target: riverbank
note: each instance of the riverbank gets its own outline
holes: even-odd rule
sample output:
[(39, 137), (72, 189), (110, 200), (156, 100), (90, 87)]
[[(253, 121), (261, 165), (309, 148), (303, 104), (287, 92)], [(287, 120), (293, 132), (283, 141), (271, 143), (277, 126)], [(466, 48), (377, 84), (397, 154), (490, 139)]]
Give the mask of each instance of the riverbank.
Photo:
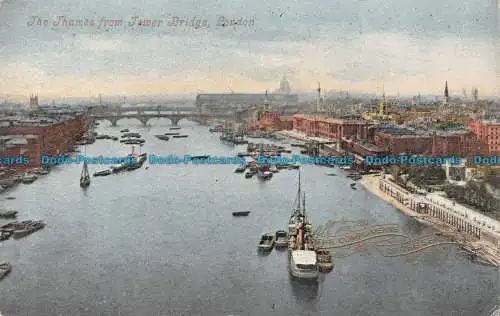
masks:
[(460, 232), (454, 227), (435, 218), (426, 215), (420, 214), (414, 211), (394, 198), (386, 194), (379, 189), (379, 175), (364, 175), (361, 184), (367, 188), (371, 192), (383, 200), (392, 205), (408, 216), (416, 219), (423, 223), (436, 229), (444, 235), (450, 237), (455, 240), (463, 242), (466, 246), (478, 249), (479, 255), (480, 255), (488, 260), (494, 262), (500, 268), (500, 250), (495, 245), (483, 240), (474, 239), (470, 236)]

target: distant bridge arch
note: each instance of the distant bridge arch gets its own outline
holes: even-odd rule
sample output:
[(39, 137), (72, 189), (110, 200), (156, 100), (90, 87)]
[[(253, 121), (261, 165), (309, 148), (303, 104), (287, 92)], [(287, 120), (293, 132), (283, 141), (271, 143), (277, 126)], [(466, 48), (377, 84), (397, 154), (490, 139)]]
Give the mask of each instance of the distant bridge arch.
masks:
[(137, 118), (142, 124), (146, 126), (151, 118), (166, 118), (171, 121), (172, 125), (176, 126), (180, 120), (186, 119), (198, 122), (204, 124), (215, 117), (222, 119), (235, 119), (235, 113), (222, 113), (214, 115), (213, 113), (202, 113), (196, 108), (185, 108), (178, 107), (176, 108), (164, 106), (153, 106), (147, 107), (141, 106), (143, 107), (101, 107), (93, 109), (89, 114), (95, 120), (106, 120), (110, 122), (112, 126), (117, 126), (118, 121), (125, 118)]
[(135, 119), (141, 122), (145, 127), (151, 119), (168, 119), (172, 124), (172, 125), (176, 126), (180, 120), (185, 119), (192, 119), (192, 115), (186, 114), (145, 114), (141, 115), (137, 114), (123, 114), (121, 115), (95, 115), (92, 117), (96, 120), (102, 120), (109, 121), (112, 126), (117, 126), (119, 121), (123, 119)]

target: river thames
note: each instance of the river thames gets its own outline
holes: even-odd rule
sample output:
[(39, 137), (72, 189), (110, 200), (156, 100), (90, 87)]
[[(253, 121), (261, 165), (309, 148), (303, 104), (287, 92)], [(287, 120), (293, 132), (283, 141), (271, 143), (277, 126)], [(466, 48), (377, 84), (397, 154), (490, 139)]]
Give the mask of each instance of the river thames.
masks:
[[(9, 261), (13, 267), (11, 274), (0, 282), (0, 313), (5, 316), (104, 315), (198, 315), (214, 316), (235, 315), (337, 315), (384, 316), (491, 315), (500, 298), (499, 270), (473, 263), (455, 253), (453, 246), (431, 248), (423, 253), (409, 257), (386, 258), (376, 252), (355, 254), (335, 261), (334, 271), (321, 277), (318, 286), (299, 284), (290, 280), (286, 266), (288, 254), (274, 250), (267, 256), (259, 256), (256, 249), (260, 234), (286, 228), (296, 194), (298, 175), (297, 170), (282, 170), (269, 181), (263, 182), (234, 173), (235, 165), (153, 165), (148, 168), (93, 179), (87, 191), (78, 187), (82, 165), (59, 166), (30, 185), (20, 185), (2, 195), (4, 208), (19, 210), (19, 219), (39, 219), (48, 223), (44, 229), (20, 240), (10, 240), (0, 243), (0, 261)], [(364, 219), (374, 224), (395, 224), (413, 236), (425, 235), (433, 231), (401, 213), (363, 188), (352, 190), (347, 179), (338, 168), (332, 169), (310, 165), (301, 167), (302, 187), (306, 191), (308, 215), (314, 224), (343, 218), (351, 220)], [(122, 120), (116, 128), (103, 123), (96, 132), (117, 136), (122, 128), (141, 133), (146, 142), (141, 151), (161, 155), (231, 155), (244, 150), (245, 146), (232, 147), (221, 143), (217, 134), (208, 134), (208, 128), (183, 120), (181, 133), (190, 137), (161, 141), (153, 135), (168, 132), (168, 121), (151, 120), (151, 127), (142, 127), (135, 121)], [(130, 152), (130, 146), (109, 140), (97, 140), (95, 144), (86, 146), (85, 155), (124, 156)], [(252, 211), (248, 217), (232, 218), (232, 211)], [(91, 174), (107, 166), (89, 165)], [(339, 176), (325, 176), (333, 171)], [(13, 195), (16, 200), (5, 200)]]

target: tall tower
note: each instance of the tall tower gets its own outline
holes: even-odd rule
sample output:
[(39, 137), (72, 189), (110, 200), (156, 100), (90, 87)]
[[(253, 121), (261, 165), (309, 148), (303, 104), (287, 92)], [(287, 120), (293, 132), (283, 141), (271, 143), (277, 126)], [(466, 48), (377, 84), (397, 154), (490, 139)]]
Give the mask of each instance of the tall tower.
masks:
[(447, 105), (449, 101), (449, 94), (447, 81), (445, 81), (444, 97), (444, 105)]
[(39, 108), (39, 101), (38, 94), (36, 93), (34, 93), (30, 95), (30, 110), (38, 110)]
[(379, 114), (380, 116), (384, 116), (386, 114), (387, 110), (387, 103), (385, 93), (385, 89), (384, 84), (382, 88), (383, 90), (382, 100), (379, 106)]
[(320, 84), (318, 81), (318, 86), (317, 90), (318, 94), (316, 110), (317, 113), (318, 111), (318, 113), (322, 111), (321, 104), (321, 89)]
[(268, 96), (268, 91), (266, 90), (265, 94), (264, 107), (264, 111), (268, 112), (269, 110), (270, 112), (270, 106)]

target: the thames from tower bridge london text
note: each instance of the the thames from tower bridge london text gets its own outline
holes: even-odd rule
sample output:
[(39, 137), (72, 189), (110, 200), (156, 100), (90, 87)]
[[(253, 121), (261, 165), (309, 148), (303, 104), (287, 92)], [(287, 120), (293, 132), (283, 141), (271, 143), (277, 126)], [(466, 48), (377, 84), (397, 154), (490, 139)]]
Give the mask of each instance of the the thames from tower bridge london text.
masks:
[(195, 16), (185, 16), (169, 15), (165, 18), (161, 17), (153, 18), (136, 15), (125, 18), (121, 17), (80, 17), (63, 15), (52, 17), (37, 15), (32, 15), (28, 20), (26, 25), (30, 27), (38, 27), (56, 29), (103, 29), (107, 30), (136, 29), (152, 29), (173, 28), (198, 29), (221, 28), (253, 28), (255, 25), (255, 17), (249, 16), (227, 16), (217, 15), (209, 17)]

